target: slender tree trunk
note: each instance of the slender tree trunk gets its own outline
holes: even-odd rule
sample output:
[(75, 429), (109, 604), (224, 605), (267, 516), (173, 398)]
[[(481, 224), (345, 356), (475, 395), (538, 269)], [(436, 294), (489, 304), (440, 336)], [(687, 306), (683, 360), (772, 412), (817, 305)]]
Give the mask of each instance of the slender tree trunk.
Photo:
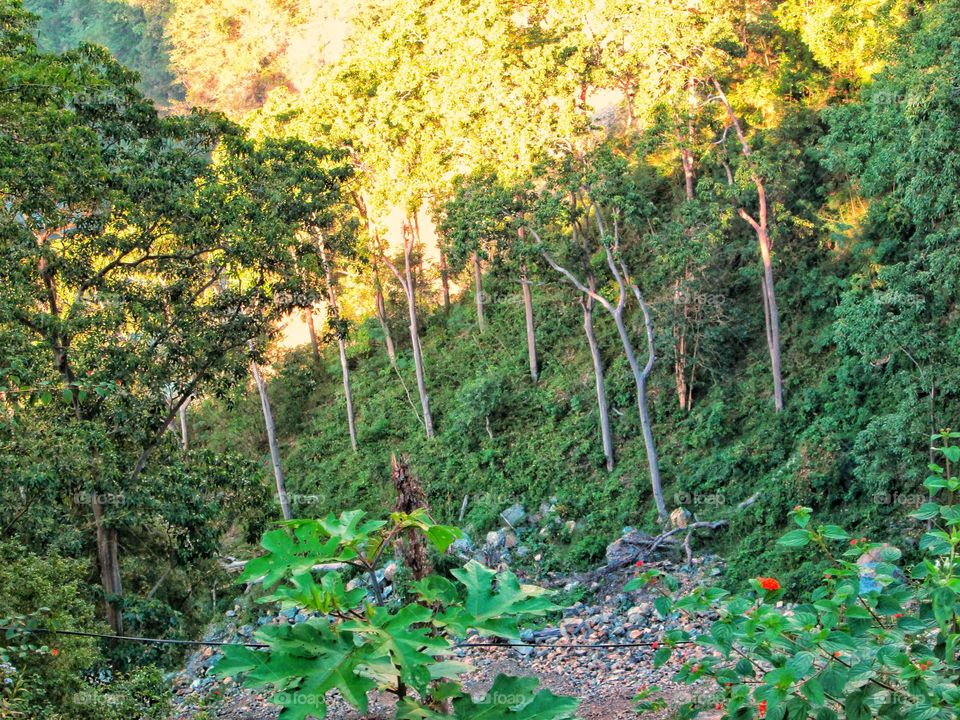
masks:
[(355, 419), (349, 373), (349, 368), (346, 347), (346, 342), (344, 338), (338, 337), (339, 354), (346, 405), (348, 424), (348, 429), (350, 437), (352, 450), (357, 453), (358, 447), (358, 443), (355, 425)]
[[(692, 275), (688, 262), (682, 282), (678, 280), (675, 291), (675, 303), (680, 302), (682, 313), (682, 323), (679, 329), (674, 331), (675, 343), (675, 357), (674, 364), (675, 380), (678, 399), (681, 410), (689, 411), (692, 402), (694, 368), (689, 367), (687, 336), (690, 328), (690, 299), (685, 290), (691, 286)], [(678, 130), (686, 200), (691, 203), (695, 198), (695, 177), (693, 148), (695, 137), (694, 125), (695, 101), (695, 80), (692, 76), (687, 83), (690, 106), (686, 126), (686, 139)], [(685, 235), (690, 238), (691, 228), (686, 228)]]
[(521, 270), (521, 282), (523, 297), (528, 357), (531, 376), (534, 383), (538, 382), (538, 377), (539, 371), (536, 344), (535, 328), (531, 286), (524, 266)]
[(108, 622), (116, 635), (123, 635), (123, 622), (122, 611), (116, 604), (116, 599), (122, 596), (123, 592), (120, 571), (117, 530), (106, 526), (104, 507), (101, 496), (98, 492), (94, 492), (92, 500), (92, 509), (95, 522), (97, 551), (101, 577), (101, 583), (106, 596), (106, 608)]
[[(594, 299), (587, 293), (580, 301), (583, 308), (583, 326), (587, 338), (593, 366), (602, 444), (605, 457), (607, 470), (612, 471), (615, 465), (615, 458), (609, 416), (609, 410), (605, 388), (605, 377), (603, 363), (593, 324), (593, 315)], [(595, 290), (595, 280), (592, 276), (589, 280), (591, 289)]]
[(449, 314), (451, 303), (450, 299), (449, 276), (446, 254), (442, 248), (439, 248), (440, 271), (443, 307), (445, 316)]
[[(766, 332), (770, 357), (774, 388), (775, 409), (778, 413), (784, 408), (780, 345), (780, 327), (771, 252), (772, 246), (769, 235), (768, 222), (768, 209), (765, 184), (753, 165), (751, 157), (752, 150), (746, 138), (741, 125), (718, 81), (713, 77), (712, 82), (717, 92), (717, 96), (724, 106), (731, 124), (734, 128), (741, 146), (741, 151), (751, 171), (751, 178), (758, 195), (758, 216), (755, 218), (742, 207), (738, 207), (738, 213), (754, 230), (758, 240), (763, 268), (762, 295), (764, 302)], [(732, 173), (727, 166), (728, 181), (732, 186)]]
[(349, 433), (352, 448), (355, 453), (358, 447), (348, 361), (346, 349), (346, 340), (340, 321), (339, 306), (332, 272), (331, 263), (325, 248), (321, 245), (321, 260), (324, 267), (327, 289), (329, 316), (337, 336), (343, 387), (344, 391)]
[[(251, 360), (251, 370), (259, 394), (267, 436), (273, 470), (275, 478), (278, 497), (284, 519), (289, 520), (293, 518), (285, 486), (285, 480), (281, 464), (279, 449), (271, 407), (266, 385), (256, 361)], [(253, 350), (253, 342), (251, 341), (250, 346)]]
[(400, 283), (406, 295), (408, 307), (409, 328), (419, 397), (421, 401), (422, 419), (426, 436), (430, 438), (434, 438), (434, 430), (428, 395), (426, 387), (425, 374), (419, 332), (419, 325), (416, 307), (415, 288), (411, 264), (411, 257), (413, 242), (412, 230), (406, 224), (403, 230), (404, 236), (404, 274), (400, 273), (394, 265), (384, 256), (384, 261)]
[(317, 364), (321, 363), (320, 349), (314, 320), (312, 307), (304, 311), (304, 315), (308, 330), (310, 339), (312, 352), (314, 360)]
[(384, 340), (389, 360), (392, 367), (396, 368), (396, 351), (390, 328), (384, 300), (384, 296), (382, 286), (377, 268), (374, 266), (375, 311), (375, 313), (384, 336)]
[(484, 311), (484, 304), (482, 278), (482, 270), (478, 254), (474, 252), (472, 260), (475, 284), (475, 298), (478, 320), (478, 326), (481, 333), (485, 332), (486, 326)]
[(190, 402), (189, 399), (181, 404), (178, 411), (180, 428), (181, 444), (184, 451), (189, 450), (190, 443), (189, 438), (189, 433), (187, 413), (187, 406)]
[[(655, 339), (652, 315), (648, 306), (639, 290), (638, 286), (627, 279), (643, 313), (647, 344), (648, 356), (645, 366), (641, 369), (638, 363), (623, 320), (622, 311), (614, 316), (637, 387), (637, 400), (651, 478), (652, 491), (661, 521), (665, 521), (668, 517), (662, 489), (657, 451), (653, 435), (647, 400), (647, 382), (655, 361)], [(624, 268), (624, 278), (629, 277)]]

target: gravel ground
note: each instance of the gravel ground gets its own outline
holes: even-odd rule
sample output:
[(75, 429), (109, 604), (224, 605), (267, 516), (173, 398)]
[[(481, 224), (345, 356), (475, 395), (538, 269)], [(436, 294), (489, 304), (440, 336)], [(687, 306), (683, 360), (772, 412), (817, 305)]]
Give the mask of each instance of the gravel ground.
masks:
[[(665, 630), (678, 626), (693, 631), (701, 629), (681, 620), (659, 620), (652, 606), (653, 597), (647, 589), (624, 594), (622, 587), (633, 575), (632, 569), (608, 574), (591, 573), (547, 579), (543, 584), (569, 588), (575, 583), (589, 589), (591, 600), (568, 607), (559, 623), (535, 633), (536, 648), (462, 648), (457, 654), (478, 669), (467, 677), (466, 687), (476, 697), (482, 696), (498, 674), (536, 675), (543, 686), (558, 694), (577, 696), (581, 702), (578, 717), (588, 720), (638, 718), (631, 700), (641, 686), (658, 685), (668, 701), (668, 708), (659, 714), (646, 713), (647, 718), (669, 718), (677, 705), (687, 701), (698, 689), (673, 683), (671, 679), (686, 654), (681, 650), (661, 669), (653, 669), (653, 648), (570, 648), (574, 644), (648, 642), (658, 641)], [(278, 712), (264, 697), (205, 677), (206, 660), (212, 653), (207, 649), (193, 658), (190, 667), (176, 679), (178, 710), (170, 720), (275, 720)], [(390, 695), (371, 696), (370, 712), (362, 716), (331, 693), (328, 716), (333, 720), (378, 720), (392, 717)], [(687, 589), (701, 583), (717, 572), (715, 561), (695, 560), (694, 568), (679, 568), (666, 561), (647, 565), (672, 571)]]

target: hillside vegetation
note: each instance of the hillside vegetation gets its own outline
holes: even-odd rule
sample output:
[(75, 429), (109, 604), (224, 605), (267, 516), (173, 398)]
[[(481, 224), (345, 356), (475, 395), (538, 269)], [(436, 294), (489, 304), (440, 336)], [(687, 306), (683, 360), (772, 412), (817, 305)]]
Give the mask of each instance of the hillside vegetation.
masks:
[[(953, 527), (960, 364), (958, 242), (960, 231), (960, 2), (646, 1), (369, 0), (365, 2), (0, 0), (0, 600), (0, 623), (190, 640), (235, 605), (235, 567), (267, 532), (277, 547), (293, 541), (277, 522), (344, 543), (308, 554), (266, 549), (294, 584), (285, 590), (339, 610), (348, 632), (369, 639), (379, 630), (350, 628), (361, 606), (378, 622), (387, 618), (377, 578), (394, 549), (405, 571), (435, 563), (437, 576), (408, 617), (442, 596), (432, 619), (453, 648), (457, 631), (504, 619), (468, 612), (447, 583), (458, 524), (477, 546), (515, 504), (536, 515), (544, 503), (557, 520), (524, 533), (512, 561), (527, 576), (592, 570), (627, 528), (655, 534), (691, 518), (729, 523), (694, 535), (695, 549), (725, 558), (727, 586), (769, 600), (803, 598), (837, 557), (787, 550), (845, 539), (855, 551), (887, 539), (901, 549), (876, 548), (879, 563), (955, 552), (960, 535), (927, 531), (936, 517)], [(13, 636), (0, 650), (0, 711), (50, 720), (162, 715), (163, 670), (179, 664), (180, 648), (72, 638), (55, 647)], [(958, 608), (952, 561), (926, 564), (917, 607), (946, 628)], [(307, 557), (350, 562), (369, 575), (376, 602), (332, 573), (318, 591)], [(354, 515), (317, 520), (357, 509), (391, 520), (386, 536)], [(301, 319), (312, 341), (292, 350), (284, 326)], [(121, 687), (135, 706), (111, 706), (106, 687)], [(436, 552), (411, 551), (406, 539), (421, 531)], [(472, 565), (472, 587), (503, 582)], [(910, 601), (899, 597), (882, 611), (899, 620)], [(385, 683), (404, 700), (409, 676)], [(925, 503), (943, 487), (951, 493), (943, 506)], [(346, 679), (371, 688), (364, 666)], [(854, 557), (848, 598), (860, 596)], [(537, 599), (535, 618), (558, 609)], [(793, 541), (776, 544), (792, 522)]]

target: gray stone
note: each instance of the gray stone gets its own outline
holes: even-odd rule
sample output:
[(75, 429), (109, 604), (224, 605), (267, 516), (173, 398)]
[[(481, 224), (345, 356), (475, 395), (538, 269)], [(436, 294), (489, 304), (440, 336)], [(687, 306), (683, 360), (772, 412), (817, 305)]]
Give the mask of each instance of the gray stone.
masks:
[(526, 512), (522, 504), (517, 503), (509, 507), (501, 513), (501, 519), (513, 529), (522, 523), (526, 517)]

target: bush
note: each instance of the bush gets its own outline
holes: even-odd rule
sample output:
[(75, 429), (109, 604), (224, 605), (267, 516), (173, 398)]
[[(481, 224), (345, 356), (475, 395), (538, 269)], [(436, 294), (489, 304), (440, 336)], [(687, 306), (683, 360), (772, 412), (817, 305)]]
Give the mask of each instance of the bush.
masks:
[[(511, 572), (496, 573), (473, 561), (451, 573), (457, 582), (436, 574), (427, 574), (398, 595), (415, 598), (415, 602), (385, 602), (379, 579), (386, 552), (399, 542), (406, 558), (411, 544), (428, 542), (443, 553), (461, 533), (456, 528), (434, 524), (422, 508), (410, 513), (393, 513), (387, 521), (366, 521), (361, 510), (317, 520), (294, 520), (264, 536), (262, 543), (268, 554), (248, 562), (239, 582), (255, 582), (275, 591), (261, 600), (314, 613), (312, 618), (294, 625), (264, 626), (254, 637), (269, 647), (263, 653), (243, 646), (227, 646), (213, 672), (222, 676), (243, 675), (246, 687), (268, 687), (285, 720), (325, 717), (327, 693), (336, 690), (364, 715), (368, 710), (368, 692), (379, 689), (396, 695), (398, 718), (487, 717), (552, 720), (572, 718), (578, 701), (538, 690), (538, 679), (498, 676), (486, 697), (477, 703), (460, 685), (458, 679), (473, 667), (448, 658), (458, 637), (465, 637), (469, 628), (497, 638), (519, 640), (519, 623), (557, 609), (545, 589), (521, 584)], [(324, 570), (314, 577), (314, 566), (336, 564), (360, 573), (347, 584), (341, 570)]]
[[(924, 482), (932, 498), (910, 517), (931, 524), (919, 542), (925, 557), (906, 574), (897, 565), (902, 555), (896, 547), (853, 536), (837, 525), (813, 525), (810, 508), (797, 506), (789, 513), (797, 527), (778, 541), (785, 548), (817, 548), (829, 564), (820, 585), (806, 600), (786, 611), (776, 605), (786, 592), (777, 578), (759, 577), (751, 581), (752, 591), (733, 595), (717, 587), (703, 588), (677, 600), (672, 597), (673, 581), (657, 571), (643, 572), (628, 588), (646, 584), (666, 585), (656, 607), (664, 615), (677, 612), (711, 617), (710, 630), (694, 639), (687, 631), (670, 631), (654, 660), (662, 666), (677, 645), (693, 641), (712, 652), (698, 661), (683, 664), (676, 678), (687, 683), (712, 679), (716, 691), (683, 706), (679, 716), (692, 719), (705, 710), (722, 710), (724, 720), (815, 718), (819, 720), (879, 718), (926, 720), (960, 717), (960, 614), (960, 568), (957, 560), (960, 547), (960, 506), (953, 502), (960, 485), (955, 469), (960, 461), (959, 432), (944, 431), (933, 437), (944, 464), (930, 463), (931, 474)], [(638, 708), (644, 711), (660, 704), (648, 690), (638, 697)], [(945, 505), (932, 501), (945, 494)]]

